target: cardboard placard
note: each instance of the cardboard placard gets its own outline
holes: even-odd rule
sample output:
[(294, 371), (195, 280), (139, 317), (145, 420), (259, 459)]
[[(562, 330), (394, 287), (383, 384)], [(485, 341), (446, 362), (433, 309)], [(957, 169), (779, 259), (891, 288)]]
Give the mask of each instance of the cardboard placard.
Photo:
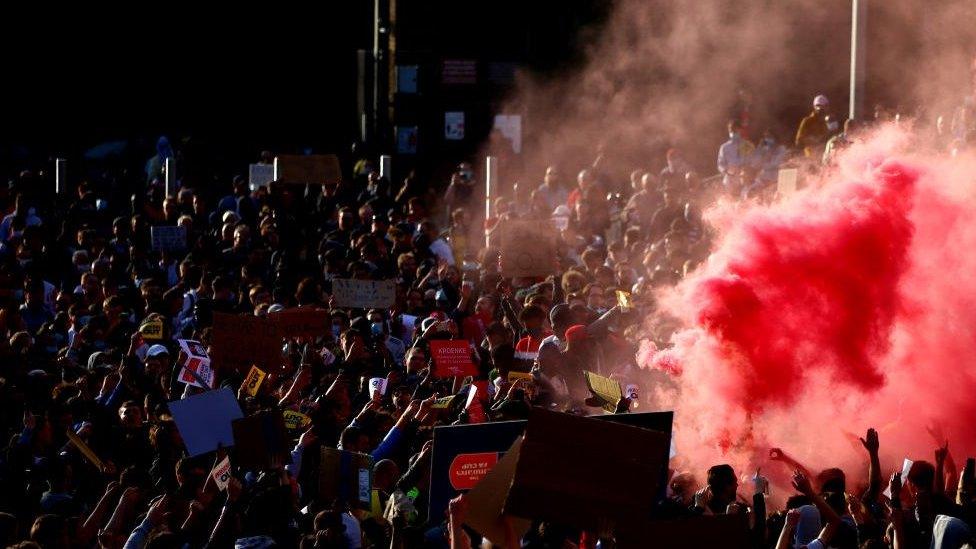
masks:
[(648, 541), (653, 539), (653, 547), (665, 547), (671, 549), (697, 549), (707, 547), (720, 547), (724, 549), (748, 549), (752, 547), (747, 515), (742, 514), (698, 516), (672, 520), (635, 521), (631, 523), (619, 523), (614, 530), (618, 548), (649, 547)]
[(324, 155), (278, 155), (274, 161), (274, 180), (279, 183), (300, 184), (333, 185), (339, 184), (342, 178), (340, 164), (337, 156), (332, 154)]
[(309, 426), (312, 421), (310, 417), (300, 412), (292, 410), (283, 410), (282, 415), (286, 429), (290, 431), (298, 431), (303, 430)]
[(185, 384), (192, 385), (201, 388), (211, 389), (214, 385), (214, 373), (211, 367), (211, 362), (205, 347), (199, 341), (179, 339), (178, 342), (184, 355), (183, 367), (180, 372), (179, 381)]
[(506, 380), (510, 383), (514, 383), (520, 380), (534, 381), (534, 377), (532, 373), (522, 372), (510, 371)]
[(468, 341), (462, 340), (431, 340), (430, 345), (430, 350), (434, 365), (434, 378), (477, 376), (478, 370), (472, 359), (472, 350)]
[(616, 290), (615, 292), (617, 303), (620, 308), (622, 312), (627, 312), (633, 308), (633, 303), (631, 293), (620, 290)]
[(348, 504), (351, 508), (369, 510), (371, 502), (373, 459), (369, 455), (330, 448), (323, 446), (321, 450), (321, 459), (319, 469), (319, 489), (318, 500), (331, 502), (336, 500)]
[(211, 476), (218, 488), (222, 491), (226, 490), (231, 477), (231, 466), (229, 457), (225, 457), (221, 462), (217, 464), (211, 472)]
[(274, 164), (249, 164), (249, 187), (251, 191), (256, 191), (260, 186), (265, 186), (274, 181)]
[(191, 457), (215, 450), (220, 446), (229, 447), (234, 444), (232, 422), (244, 416), (233, 393), (227, 388), (212, 390), (180, 400), (172, 401), (168, 404), (169, 410), (176, 424), (178, 430)]
[[(515, 471), (522, 441), (520, 436), (490, 470), (467, 494), (468, 510), (465, 524), (469, 526), (496, 545), (504, 546), (507, 528), (502, 511)], [(516, 539), (521, 539), (531, 526), (531, 521), (516, 517), (509, 517)]]
[(447, 111), (444, 115), (444, 136), (446, 140), (463, 140), (465, 136), (465, 113), (462, 111)]
[(787, 197), (796, 193), (798, 189), (799, 171), (797, 168), (784, 168), (779, 170), (777, 182), (777, 194), (782, 197)]
[(265, 371), (273, 371), (281, 362), (281, 340), (273, 324), (267, 318), (219, 313), (214, 313), (211, 344), (212, 357), (215, 367), (221, 370), (234, 369), (240, 372), (248, 371), (252, 365), (256, 365)]
[(381, 396), (385, 395), (387, 387), (387, 378), (377, 377), (369, 379), (369, 390), (370, 398), (375, 400), (377, 395)]
[(666, 456), (669, 449), (669, 437), (662, 433), (621, 424), (534, 408), (529, 417), (513, 482), (504, 506), (505, 514), (572, 525), (586, 529), (599, 529), (607, 523), (614, 525), (630, 521), (645, 521), (651, 516), (660, 484), (661, 470), (667, 468)]
[(448, 409), (450, 406), (455, 396), (451, 395), (453, 396), (443, 397), (435, 400), (431, 407), (433, 409)]
[(388, 308), (394, 304), (396, 297), (396, 284), (394, 280), (370, 280), (348, 279), (333, 279), (332, 284), (333, 296), (336, 306), (341, 307), (370, 309), (375, 308)]
[(586, 382), (591, 392), (602, 400), (602, 405), (603, 409), (611, 413), (615, 411), (617, 403), (623, 396), (619, 383), (609, 378), (594, 373), (589, 371), (584, 371)]
[[(901, 472), (901, 477), (902, 485), (905, 486), (907, 482), (908, 475), (915, 461), (904, 457)], [(882, 493), (889, 499), (891, 498), (891, 489), (889, 484)]]
[(525, 426), (525, 421), (502, 422), (434, 427), (433, 444), (431, 459), (431, 491), (429, 501), (429, 516), (433, 521), (443, 517), (449, 501), (463, 491), (454, 488), (451, 479), (451, 466), (459, 456), (472, 455), (482, 455), (488, 453), (500, 454), (505, 452), (522, 433)]
[(260, 387), (267, 374), (262, 370), (256, 366), (252, 366), (242, 385), (243, 385), (246, 394), (252, 397), (257, 396)]
[(299, 307), (268, 314), (268, 318), (273, 324), (278, 336), (284, 338), (293, 338), (302, 337), (311, 338), (323, 336), (331, 331), (331, 318), (327, 310), (308, 307)]
[[(453, 489), (450, 480), (450, 465), (459, 454), (478, 454), (490, 452), (504, 453), (525, 430), (526, 420), (434, 427), (431, 466), (431, 487), (429, 511), (429, 517), (443, 517), (449, 501), (463, 491)], [(672, 430), (673, 412), (651, 412), (593, 416), (594, 421), (629, 425), (656, 432), (670, 440)], [(658, 475), (659, 489), (656, 500), (664, 500), (668, 473), (667, 465), (671, 446), (666, 446), (656, 458), (663, 464)], [(619, 441), (614, 447), (626, 441)]]
[(158, 341), (164, 339), (164, 324), (162, 319), (156, 318), (154, 319), (146, 319), (139, 328), (139, 331), (142, 335), (143, 339), (147, 341)]
[(282, 414), (270, 411), (264, 411), (251, 416), (235, 420), (232, 426), (234, 442), (234, 461), (237, 465), (246, 469), (269, 469), (287, 463), (290, 457), (289, 439)]
[(501, 222), (491, 235), (493, 242), (498, 232), (497, 244), (500, 250), (500, 269), (503, 277), (544, 277), (555, 272), (557, 264), (557, 252), (555, 244), (555, 231), (550, 221), (506, 220)]
[(67, 433), (67, 438), (96, 469), (100, 472), (104, 471), (105, 467), (103, 462), (84, 440), (82, 440), (73, 430), (68, 429)]
[(186, 250), (187, 244), (186, 232), (184, 227), (180, 226), (150, 226), (151, 240), (152, 251), (181, 251)]

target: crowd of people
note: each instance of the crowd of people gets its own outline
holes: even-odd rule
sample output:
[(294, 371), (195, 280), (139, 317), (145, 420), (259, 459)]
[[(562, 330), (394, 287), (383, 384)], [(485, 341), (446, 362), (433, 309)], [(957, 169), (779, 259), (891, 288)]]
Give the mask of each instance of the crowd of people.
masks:
[[(410, 174), (399, 186), (380, 176), (376, 158), (357, 157), (337, 184), (252, 186), (241, 176), (219, 188), (164, 183), (163, 165), (177, 153), (164, 138), (143, 174), (106, 174), (84, 180), (59, 197), (39, 171), (22, 171), (0, 190), (0, 348), (4, 365), (0, 386), (0, 430), (8, 441), (0, 460), (0, 545), (23, 548), (315, 547), (467, 547), (479, 538), (463, 526), (466, 500), (454, 499), (446, 516), (428, 516), (432, 428), (438, 424), (525, 419), (534, 406), (581, 415), (603, 414), (583, 376), (584, 369), (605, 376), (629, 389), (615, 407), (617, 414), (654, 410), (653, 388), (670, 382), (668, 373), (640, 367), (635, 357), (642, 339), (665, 348), (675, 324), (655, 315), (655, 289), (675, 283), (708, 257), (710, 233), (700, 214), (714, 196), (770, 197), (780, 168), (791, 156), (828, 162), (855, 134), (852, 122), (841, 126), (827, 114), (828, 99), (819, 95), (797, 135), (794, 150), (767, 133), (750, 142), (748, 112), (737, 113), (718, 155), (719, 177), (701, 177), (677, 148), (668, 151), (661, 170), (635, 169), (628, 179), (616, 180), (597, 160), (571, 178), (552, 165), (525, 200), (502, 195), (483, 219), (472, 164), (461, 162), (445, 189)], [(832, 468), (815, 475), (776, 448), (770, 457), (793, 469), (796, 494), (780, 510), (767, 510), (762, 481), (746, 487), (728, 464), (701, 471), (671, 471), (666, 500), (659, 502), (661, 517), (748, 513), (756, 548), (961, 547), (970, 541), (976, 491), (972, 460), (958, 473), (946, 446), (937, 450), (933, 462), (917, 461), (904, 479), (894, 474), (884, 495), (877, 434), (870, 429), (863, 440), (870, 474), (862, 480)], [(223, 451), (190, 457), (167, 404), (203, 390), (179, 382), (185, 362), (176, 339), (210, 342), (215, 313), (260, 316), (297, 307), (327, 310), (332, 327), (315, 337), (287, 338), (258, 395), (242, 390), (242, 373), (214, 364), (217, 386), (232, 388), (246, 412), (296, 410), (310, 417), (310, 426), (294, 434), (290, 461), (262, 471), (234, 466), (224, 489), (210, 475)], [(532, 277), (503, 278), (491, 232), (516, 219), (552, 220), (552, 272)], [(323, 446), (371, 455), (376, 506), (368, 512), (318, 497), (318, 451)], [(396, 302), (387, 309), (351, 309), (335, 305), (334, 279), (395, 280)], [(535, 523), (522, 540), (492, 540), (524, 547), (611, 547), (613, 541), (568, 525)], [(470, 341), (479, 375), (447, 382), (433, 377), (430, 342), (445, 339)], [(446, 414), (431, 411), (440, 398), (466, 394), (478, 381), (488, 381), (484, 417), (453, 403)], [(151, 227), (182, 226), (187, 237), (185, 251), (153, 249)], [(956, 148), (973, 142), (971, 105), (952, 126)], [(163, 339), (149, 343), (143, 327), (162, 324)], [(371, 394), (366, 381), (386, 378), (386, 394)], [(80, 439), (103, 462), (97, 467), (73, 440)]]

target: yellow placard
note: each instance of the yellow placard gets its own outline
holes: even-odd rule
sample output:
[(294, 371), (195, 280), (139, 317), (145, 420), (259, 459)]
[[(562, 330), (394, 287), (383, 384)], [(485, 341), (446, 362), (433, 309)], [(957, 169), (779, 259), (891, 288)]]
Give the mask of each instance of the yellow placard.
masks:
[(584, 371), (587, 384), (592, 393), (603, 400), (603, 409), (614, 413), (617, 404), (623, 395), (619, 383), (609, 378), (594, 373), (589, 371)]
[(533, 381), (534, 379), (533, 375), (530, 373), (510, 371), (506, 380), (510, 383), (514, 383), (520, 380), (526, 380)]
[(145, 340), (156, 341), (163, 339), (163, 331), (164, 327), (162, 319), (154, 319), (152, 320), (148, 320), (139, 327), (139, 331)]
[(252, 397), (256, 396), (263, 381), (267, 374), (256, 366), (252, 366), (244, 382), (245, 393)]
[(303, 413), (291, 410), (284, 410), (283, 415), (286, 428), (290, 430), (300, 430), (306, 428), (311, 422), (311, 418), (304, 414)]
[(105, 467), (103, 462), (85, 442), (73, 431), (69, 429), (67, 432), (67, 437), (72, 444), (75, 445), (85, 458), (97, 468), (101, 473)]
[(633, 302), (630, 293), (619, 290), (616, 291), (617, 305), (625, 312), (633, 307)]
[(431, 406), (432, 409), (445, 409), (450, 406), (451, 402), (454, 398), (454, 396), (450, 396), (448, 397), (443, 397), (436, 400), (434, 402)]

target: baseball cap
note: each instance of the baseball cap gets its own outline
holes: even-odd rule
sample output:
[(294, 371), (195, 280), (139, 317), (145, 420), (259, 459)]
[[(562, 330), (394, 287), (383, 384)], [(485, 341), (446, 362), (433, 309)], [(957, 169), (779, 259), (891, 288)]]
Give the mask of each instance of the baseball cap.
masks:
[(586, 326), (581, 324), (577, 324), (572, 326), (568, 328), (565, 334), (565, 339), (568, 341), (581, 341), (586, 340), (588, 336), (586, 330)]
[(147, 352), (146, 357), (154, 357), (164, 355), (169, 355), (168, 349), (164, 346), (160, 344), (155, 344), (150, 347)]
[(821, 106), (825, 106), (829, 105), (829, 100), (825, 95), (821, 94), (816, 96), (813, 101), (813, 107)]

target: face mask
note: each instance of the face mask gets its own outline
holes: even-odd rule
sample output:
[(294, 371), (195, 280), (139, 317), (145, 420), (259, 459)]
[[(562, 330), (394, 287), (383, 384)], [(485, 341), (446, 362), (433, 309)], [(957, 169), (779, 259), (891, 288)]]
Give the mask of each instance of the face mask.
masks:
[(383, 324), (379, 322), (373, 322), (371, 325), (371, 330), (373, 335), (377, 337), (383, 335)]
[(765, 138), (764, 141), (763, 141), (766, 146), (772, 146), (776, 143), (775, 142), (772, 138)]
[(734, 139), (736, 135), (736, 133), (731, 131), (730, 130), (729, 134), (728, 134), (730, 139)]
[(14, 299), (18, 301), (23, 301), (24, 299), (24, 291), (21, 289), (19, 289), (14, 291)]
[(341, 326), (339, 325), (333, 325), (332, 328), (332, 332), (334, 339), (338, 340), (340, 336), (341, 332)]
[(78, 325), (82, 327), (87, 325), (91, 318), (91, 316), (89, 315), (86, 315), (78, 317)]
[(98, 351), (104, 351), (107, 346), (105, 342), (101, 340), (97, 340), (93, 343), (93, 347)]

